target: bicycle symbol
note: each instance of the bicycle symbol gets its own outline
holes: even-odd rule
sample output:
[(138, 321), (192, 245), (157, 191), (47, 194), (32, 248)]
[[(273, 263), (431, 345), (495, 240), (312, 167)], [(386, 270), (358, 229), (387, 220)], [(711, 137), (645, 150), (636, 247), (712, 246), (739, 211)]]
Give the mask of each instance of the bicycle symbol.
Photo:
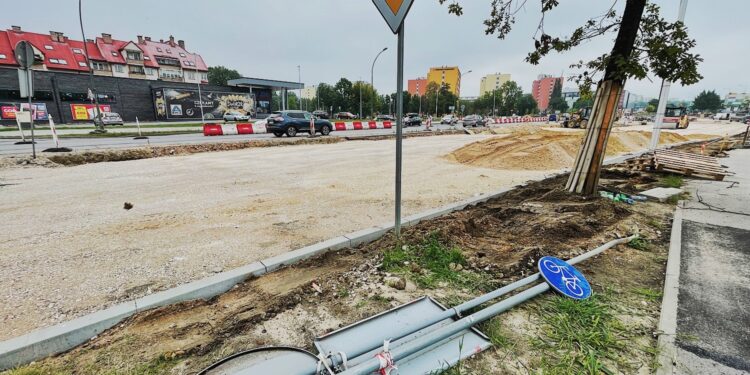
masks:
[(551, 260), (545, 259), (542, 263), (543, 267), (552, 273), (557, 274), (561, 274), (561, 279), (564, 283), (566, 288), (569, 292), (575, 296), (579, 297), (583, 296), (585, 292), (583, 288), (579, 285), (580, 280), (567, 266), (563, 265), (559, 265)]

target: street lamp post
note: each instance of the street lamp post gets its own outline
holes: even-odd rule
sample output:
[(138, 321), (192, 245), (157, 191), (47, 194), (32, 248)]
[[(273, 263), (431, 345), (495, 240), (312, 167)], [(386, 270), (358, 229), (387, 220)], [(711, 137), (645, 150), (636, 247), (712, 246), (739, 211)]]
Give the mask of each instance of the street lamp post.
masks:
[(198, 99), (199, 107), (201, 115), (201, 122), (204, 123), (205, 121), (203, 106), (202, 100), (201, 85), (201, 80), (200, 73), (198, 73), (197, 66), (197, 55), (198, 57), (197, 51), (194, 55), (194, 64), (196, 67), (196, 74), (198, 77)]
[[(374, 66), (380, 55), (388, 49), (388, 47), (385, 47), (377, 54), (373, 61), (371, 69), (371, 84), (373, 91), (374, 89)], [(371, 115), (375, 113), (374, 104), (374, 98), (371, 104)]]
[(359, 115), (360, 119), (363, 118), (362, 98), (362, 90), (363, 82), (360, 76), (359, 85)]
[(302, 97), (301, 70), (301, 66), (299, 65), (297, 66), (298, 70), (298, 82), (300, 86), (299, 91), (299, 95), (297, 99), (298, 101), (298, 110), (302, 110), (301, 103)]
[[(92, 133), (105, 133), (107, 132), (101, 122), (101, 115), (99, 108), (98, 95), (94, 86), (93, 73), (93, 69), (88, 52), (88, 48), (83, 25), (82, 16), (82, 0), (78, 0), (79, 20), (82, 36), (85, 56), (88, 67), (89, 73), (89, 84), (95, 106), (94, 110), (95, 116), (95, 125), (96, 129)], [(31, 111), (31, 106), (28, 110)]]
[[(458, 95), (457, 96), (456, 109), (453, 113), (457, 113), (459, 109), (460, 97), (460, 90), (461, 89), (457, 90)], [(473, 72), (474, 71), (470, 70), (468, 71), (462, 75), (462, 78), (467, 75)]]

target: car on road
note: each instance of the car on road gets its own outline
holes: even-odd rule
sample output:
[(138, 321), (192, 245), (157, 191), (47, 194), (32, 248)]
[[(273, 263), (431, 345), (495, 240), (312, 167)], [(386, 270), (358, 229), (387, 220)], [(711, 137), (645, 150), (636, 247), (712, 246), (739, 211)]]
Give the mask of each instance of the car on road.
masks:
[(340, 112), (335, 115), (335, 118), (340, 119), (356, 119), (357, 117), (357, 116), (349, 112)]
[(328, 119), (330, 118), (329, 114), (325, 111), (321, 110), (317, 110), (313, 112), (312, 111), (313, 116), (314, 116), (319, 119)]
[(422, 120), (418, 113), (407, 113), (404, 118), (403, 121), (403, 126), (419, 126), (422, 124)]
[(268, 132), (273, 134), (277, 137), (281, 137), (285, 134), (289, 137), (295, 137), (299, 132), (308, 133), (311, 131), (310, 124), (314, 120), (314, 129), (315, 133), (320, 133), (325, 136), (329, 135), (333, 128), (331, 122), (325, 119), (320, 119), (315, 117), (310, 113), (306, 111), (292, 110), (286, 111), (277, 111), (272, 113), (266, 120), (267, 122), (266, 127)]
[(748, 114), (749, 113), (743, 112), (735, 112), (737, 113), (732, 113), (729, 118), (729, 121), (732, 122), (745, 122), (743, 121)]
[(457, 123), (457, 119), (455, 116), (451, 115), (446, 115), (441, 118), (440, 124), (446, 124), (453, 125)]
[(374, 119), (377, 121), (394, 121), (396, 120), (394, 116), (388, 115), (379, 115)]
[(557, 114), (550, 114), (548, 118), (548, 122), (556, 122), (558, 121), (558, 117)]
[(482, 116), (478, 115), (469, 115), (463, 118), (463, 126), (466, 127), (473, 127), (484, 126), (486, 125), (486, 121)]
[(713, 117), (713, 120), (729, 120), (730, 118), (730, 113), (728, 112), (718, 112), (720, 113), (716, 113)]
[(228, 111), (224, 113), (223, 118), (224, 121), (247, 121), (251, 118), (248, 114), (242, 113), (238, 111)]
[(95, 118), (94, 121), (95, 124), (104, 126), (109, 125), (118, 125), (123, 126), (124, 122), (122, 118), (118, 113), (112, 112), (103, 112), (100, 114), (100, 118)]

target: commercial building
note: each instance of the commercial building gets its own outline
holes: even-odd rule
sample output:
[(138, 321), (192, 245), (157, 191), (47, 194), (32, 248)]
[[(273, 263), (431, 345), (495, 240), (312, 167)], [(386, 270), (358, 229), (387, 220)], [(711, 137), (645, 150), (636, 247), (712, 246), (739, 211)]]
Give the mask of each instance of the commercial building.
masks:
[[(35, 121), (47, 121), (51, 115), (56, 123), (90, 122), (95, 117), (96, 109), (89, 91), (95, 92), (101, 112), (117, 112), (127, 121), (175, 121), (220, 119), (228, 109), (253, 115), (271, 112), (272, 90), (302, 89), (302, 85), (298, 83), (257, 79), (245, 79), (231, 86), (207, 85), (207, 67), (201, 56), (186, 51), (184, 41), (175, 41), (173, 37), (156, 42), (147, 37), (139, 36), (136, 42), (116, 40), (109, 33), (85, 42), (70, 39), (61, 33), (38, 34), (25, 31), (14, 25), (10, 30), (0, 31), (0, 125), (15, 125), (15, 112), (27, 108), (27, 98), (21, 98), (14, 48), (21, 41), (27, 41), (33, 46), (35, 55), (32, 104), (35, 111)], [(89, 78), (89, 71), (94, 73), (92, 88)], [(91, 65), (86, 64), (87, 49)]]
[(439, 86), (446, 85), (448, 86), (450, 91), (457, 96), (460, 96), (461, 78), (461, 73), (459, 67), (450, 67), (445, 66), (441, 67), (434, 67), (430, 68), (427, 78), (427, 84), (434, 83)]
[(408, 87), (407, 91), (414, 96), (421, 96), (425, 95), (427, 84), (427, 79), (422, 77), (416, 79), (408, 80)]
[(563, 88), (562, 91), (562, 95), (563, 99), (567, 102), (568, 108), (572, 108), (574, 104), (580, 97), (579, 89), (577, 88)]
[(481, 78), (480, 85), (480, 90), (479, 95), (481, 96), (488, 92), (492, 92), (498, 89), (505, 83), (511, 81), (511, 74), (505, 74), (497, 73), (487, 75)]
[(746, 108), (748, 106), (748, 102), (750, 102), (750, 93), (745, 93), (730, 92), (725, 95), (724, 100), (724, 106), (733, 110)]
[(550, 75), (541, 75), (532, 83), (532, 94), (538, 105), (539, 111), (544, 111), (548, 109), (551, 96), (555, 83), (559, 81), (562, 85), (563, 81), (563, 77), (554, 77)]

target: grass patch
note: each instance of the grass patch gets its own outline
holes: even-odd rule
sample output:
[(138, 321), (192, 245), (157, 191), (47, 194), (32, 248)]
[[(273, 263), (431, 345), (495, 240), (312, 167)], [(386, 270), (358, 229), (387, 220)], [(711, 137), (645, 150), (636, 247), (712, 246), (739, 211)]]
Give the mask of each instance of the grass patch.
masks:
[(656, 229), (663, 230), (665, 225), (663, 221), (655, 219), (649, 219), (647, 223), (650, 226)]
[(659, 183), (661, 187), (674, 188), (679, 188), (683, 186), (684, 182), (683, 177), (678, 175), (671, 174), (661, 178)]
[(479, 325), (479, 329), (489, 338), (491, 342), (496, 348), (500, 348), (507, 349), (513, 346), (513, 344), (509, 337), (507, 336), (506, 331), (502, 324), (502, 318), (496, 317)]
[(629, 241), (627, 245), (632, 248), (638, 250), (642, 251), (646, 251), (650, 249), (651, 246), (649, 241), (646, 239), (641, 237), (637, 237)]
[(662, 292), (648, 288), (637, 288), (633, 290), (633, 294), (634, 293), (645, 298), (650, 301), (660, 301), (662, 297)]
[(532, 346), (545, 352), (540, 356), (542, 373), (549, 374), (590, 374), (613, 373), (604, 362), (613, 362), (618, 363), (620, 351), (624, 349), (627, 342), (622, 337), (625, 329), (621, 322), (614, 317), (606, 295), (594, 294), (591, 298), (580, 301), (558, 296), (553, 297), (541, 303), (539, 313), (543, 323), (540, 337), (533, 339)]
[(383, 267), (385, 271), (407, 276), (423, 288), (433, 289), (443, 282), (453, 286), (478, 290), (489, 290), (492, 286), (491, 278), (487, 275), (465, 270), (467, 263), (463, 254), (459, 248), (447, 246), (440, 241), (436, 235), (430, 235), (421, 243), (414, 245), (404, 245), (384, 252)]

